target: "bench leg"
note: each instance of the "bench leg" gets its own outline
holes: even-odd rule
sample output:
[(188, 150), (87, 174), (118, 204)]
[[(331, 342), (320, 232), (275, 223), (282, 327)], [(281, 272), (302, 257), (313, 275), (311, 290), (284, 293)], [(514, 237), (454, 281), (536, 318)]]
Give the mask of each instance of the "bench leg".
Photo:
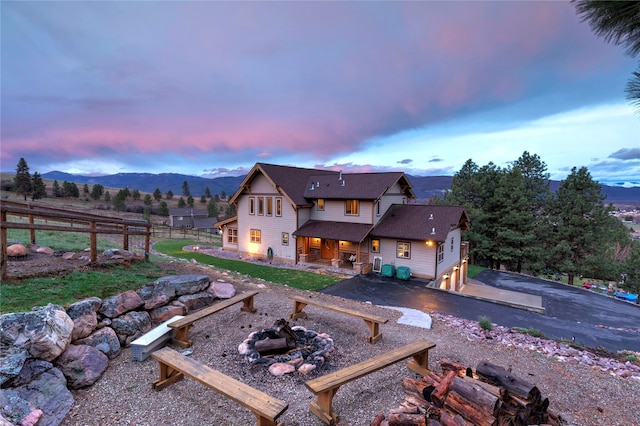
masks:
[(306, 314), (302, 311), (307, 304), (305, 303), (294, 300), (294, 303), (293, 312), (289, 315), (290, 319), (296, 319), (307, 316), (306, 315)]
[(153, 386), (154, 390), (159, 391), (172, 384), (182, 379), (183, 379), (184, 375), (178, 370), (171, 367), (166, 364), (159, 362), (159, 379), (153, 382)]
[(254, 313), (258, 310), (254, 308), (253, 296), (252, 296), (243, 300), (243, 306), (241, 307), (241, 311), (245, 312)]
[(181, 328), (176, 329), (176, 336), (172, 339), (172, 343), (173, 343), (183, 348), (187, 348), (192, 346), (192, 341), (188, 339), (188, 334), (191, 327), (191, 323)]
[(430, 371), (428, 367), (428, 354), (429, 350), (428, 349), (414, 355), (412, 360), (407, 363), (407, 367), (411, 370), (423, 376), (427, 376)]
[(370, 336), (367, 338), (368, 342), (374, 344), (379, 341), (382, 337), (382, 333), (380, 332), (379, 331), (379, 323), (371, 321), (371, 320), (364, 319), (365, 322), (369, 328), (370, 332)]
[(331, 426), (335, 425), (339, 420), (339, 415), (332, 408), (332, 400), (340, 387), (336, 387), (325, 392), (319, 393), (316, 401), (310, 403), (310, 410), (324, 423)]

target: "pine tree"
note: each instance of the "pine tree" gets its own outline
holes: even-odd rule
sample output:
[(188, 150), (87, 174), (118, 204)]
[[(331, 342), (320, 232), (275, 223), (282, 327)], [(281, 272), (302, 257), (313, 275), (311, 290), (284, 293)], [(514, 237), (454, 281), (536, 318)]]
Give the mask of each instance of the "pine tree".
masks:
[(162, 194), (161, 192), (157, 187), (153, 193), (153, 197), (155, 201), (160, 201), (162, 198)]
[(183, 196), (190, 196), (190, 194), (189, 185), (187, 181), (184, 181), (183, 184), (182, 189), (183, 187)]
[(32, 180), (27, 163), (24, 158), (20, 158), (16, 168), (16, 173), (14, 179), (14, 191), (18, 194), (22, 194), (26, 202), (28, 196), (32, 191)]
[(166, 198), (167, 200), (171, 200), (172, 199), (174, 195), (172, 191), (170, 190), (168, 190), (166, 194)]
[(208, 217), (214, 217), (217, 219), (219, 209), (218, 208), (217, 203), (215, 199), (211, 198), (207, 206)]
[(207, 187), (206, 185), (205, 190), (204, 196), (209, 199), (212, 197), (211, 194), (210, 190), (208, 186)]
[(32, 197), (32, 201), (39, 199), (46, 198), (46, 187), (42, 179), (40, 174), (38, 172), (34, 172), (32, 179), (32, 186), (33, 190)]
[(152, 205), (153, 201), (152, 202), (152, 198), (150, 194), (145, 194), (143, 202), (145, 206), (146, 204), (147, 206)]
[(99, 184), (94, 184), (92, 188), (91, 194), (91, 198), (95, 200), (99, 200), (102, 196), (104, 192), (104, 188), (103, 185)]
[(169, 216), (169, 211), (167, 203), (164, 201), (163, 201), (159, 203), (157, 214), (160, 216), (166, 217)]
[(183, 197), (180, 197), (177, 204), (178, 208), (182, 208), (186, 207), (186, 203)]
[(207, 202), (206, 196), (204, 195), (203, 194), (200, 198), (200, 203), (202, 204), (206, 204)]
[(134, 189), (132, 192), (132, 196), (133, 200), (139, 200), (141, 199), (141, 195), (139, 190), (138, 189)]
[(52, 195), (55, 197), (62, 197), (63, 195), (62, 191), (59, 184), (57, 180), (54, 180), (52, 187)]
[(194, 201), (194, 199), (190, 194), (187, 198), (187, 205), (191, 208), (195, 207), (194, 206), (195, 199)]

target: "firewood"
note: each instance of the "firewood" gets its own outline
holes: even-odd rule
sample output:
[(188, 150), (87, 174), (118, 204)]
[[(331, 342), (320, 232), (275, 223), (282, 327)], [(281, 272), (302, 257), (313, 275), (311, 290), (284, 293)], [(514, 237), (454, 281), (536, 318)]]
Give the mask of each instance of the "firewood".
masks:
[(503, 399), (506, 395), (506, 391), (504, 387), (496, 386), (492, 384), (485, 382), (485, 381), (464, 376), (465, 377), (461, 377), (463, 380), (468, 381), (482, 387), (483, 389), (499, 398), (499, 399)]
[(467, 367), (464, 366), (460, 364), (444, 359), (440, 361), (440, 365), (443, 372), (454, 371), (459, 375), (465, 375), (466, 373)]
[(439, 417), (440, 413), (440, 408), (429, 402), (428, 402), (421, 398), (416, 397), (412, 395), (406, 395), (405, 398), (405, 403), (416, 406), (425, 411), (427, 416)]
[(405, 378), (402, 382), (402, 386), (403, 390), (406, 394), (413, 395), (423, 398), (424, 393), (422, 392), (425, 388), (431, 386), (426, 382), (421, 380), (417, 380), (410, 378)]
[(441, 414), (440, 421), (443, 426), (472, 426), (459, 415), (458, 414), (452, 415), (447, 411), (443, 411), (442, 416)]
[(406, 406), (402, 406), (388, 410), (390, 414), (397, 414), (401, 413), (410, 414), (420, 414), (420, 412), (417, 406), (413, 405), (409, 406), (411, 407)]
[(494, 416), (486, 414), (472, 405), (455, 391), (450, 391), (447, 396), (444, 402), (446, 408), (454, 412), (459, 414), (469, 422), (476, 426), (493, 426), (497, 424), (497, 420)]
[(434, 404), (439, 407), (443, 407), (445, 399), (450, 387), (452, 381), (457, 375), (455, 371), (449, 371), (439, 384), (435, 388), (435, 389), (431, 394), (431, 399)]
[(422, 414), (416, 414), (396, 413), (392, 414), (390, 413), (388, 417), (388, 422), (389, 426), (426, 426), (426, 417)]
[(442, 426), (442, 424), (436, 420), (432, 419), (428, 419), (427, 424), (427, 426)]
[(495, 417), (496, 416), (501, 405), (501, 401), (494, 395), (482, 388), (481, 386), (474, 382), (465, 380), (459, 377), (455, 377), (452, 382), (450, 387), (450, 391), (454, 391), (470, 404), (487, 415)]
[(371, 426), (380, 426), (385, 419), (385, 418), (384, 414), (380, 413), (381, 414), (377, 414), (375, 418), (372, 421), (370, 425)]
[(509, 392), (528, 400), (540, 397), (540, 392), (537, 387), (514, 375), (513, 375), (502, 367), (498, 366), (487, 361), (481, 361), (476, 368), (476, 373), (480, 376), (491, 382), (504, 387)]
[(282, 337), (283, 338), (268, 338), (261, 340), (255, 341), (255, 348), (260, 354), (271, 353), (281, 351), (283, 352), (289, 349), (286, 338)]
[(444, 376), (437, 373), (433, 371), (430, 371), (428, 374), (424, 379), (428, 378), (432, 380), (436, 383), (438, 383), (442, 380)]

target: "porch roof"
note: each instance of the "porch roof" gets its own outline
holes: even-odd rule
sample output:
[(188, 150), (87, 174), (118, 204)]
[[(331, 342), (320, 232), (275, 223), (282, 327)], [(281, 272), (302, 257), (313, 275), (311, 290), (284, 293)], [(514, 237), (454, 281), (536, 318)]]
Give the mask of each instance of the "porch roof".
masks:
[(293, 233), (294, 236), (308, 237), (347, 241), (351, 242), (360, 243), (365, 239), (373, 225), (368, 224), (350, 223), (345, 222), (327, 221), (315, 221), (313, 220), (306, 223)]

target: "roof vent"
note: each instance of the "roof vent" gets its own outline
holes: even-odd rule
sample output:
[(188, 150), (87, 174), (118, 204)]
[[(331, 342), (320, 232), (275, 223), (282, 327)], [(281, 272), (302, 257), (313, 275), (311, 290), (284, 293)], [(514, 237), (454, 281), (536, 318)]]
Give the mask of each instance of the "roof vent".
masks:
[(435, 235), (436, 231), (435, 228), (436, 227), (432, 228), (431, 235)]
[(345, 186), (345, 182), (343, 179), (342, 182), (341, 186), (345, 187), (343, 186)]
[(342, 170), (340, 170), (339, 176), (339, 180), (342, 180)]
[(315, 188), (315, 186), (313, 182), (310, 189), (311, 190), (313, 191)]
[(428, 219), (431, 220), (435, 219), (433, 218), (433, 214), (432, 213), (430, 214)]
[(317, 183), (316, 181), (316, 186), (319, 187), (320, 187), (320, 185), (319, 180)]

